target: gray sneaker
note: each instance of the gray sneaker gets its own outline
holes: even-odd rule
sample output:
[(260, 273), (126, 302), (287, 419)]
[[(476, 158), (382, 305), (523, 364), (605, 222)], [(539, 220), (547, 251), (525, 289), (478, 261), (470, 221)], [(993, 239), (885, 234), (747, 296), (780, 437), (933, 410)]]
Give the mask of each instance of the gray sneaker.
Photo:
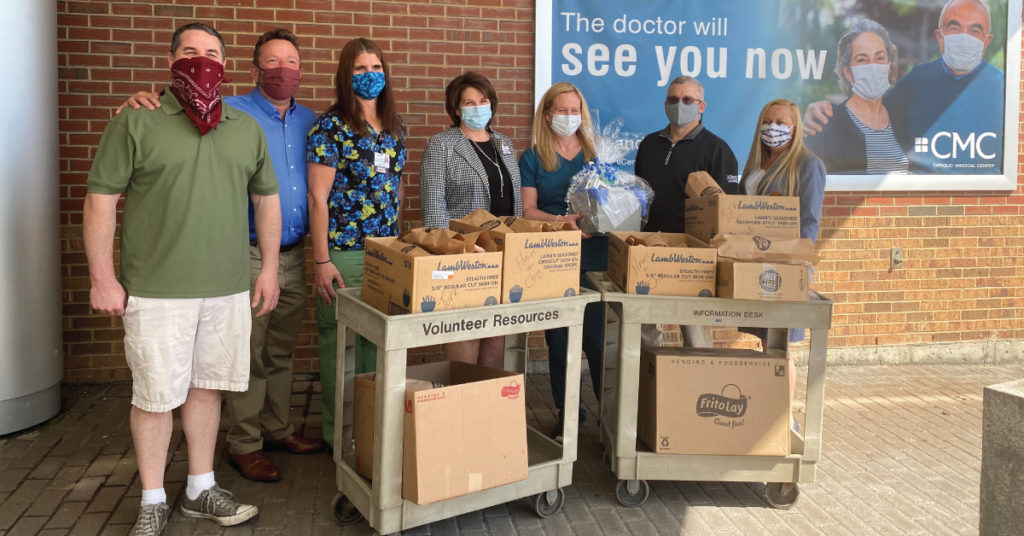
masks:
[(156, 503), (142, 506), (136, 522), (128, 536), (156, 536), (162, 533), (169, 515), (169, 506), (165, 503)]
[(194, 500), (190, 500), (186, 493), (181, 502), (181, 512), (188, 517), (207, 518), (222, 526), (233, 526), (244, 522), (258, 515), (258, 508), (254, 505), (241, 504), (233, 499), (232, 494), (215, 485), (209, 489), (204, 491)]

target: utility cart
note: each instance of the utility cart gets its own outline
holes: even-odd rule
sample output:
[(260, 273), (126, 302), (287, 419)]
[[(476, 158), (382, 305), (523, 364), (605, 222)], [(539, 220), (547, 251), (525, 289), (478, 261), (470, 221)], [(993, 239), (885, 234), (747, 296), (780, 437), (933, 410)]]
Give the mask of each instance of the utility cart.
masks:
[[(606, 315), (605, 350), (601, 404), (601, 438), (604, 449), (604, 462), (618, 479), (616, 495), (622, 505), (632, 507), (643, 505), (649, 494), (648, 480), (766, 482), (766, 500), (775, 508), (790, 508), (799, 496), (798, 483), (813, 482), (817, 462), (820, 458), (827, 341), (833, 302), (814, 292), (808, 302), (772, 302), (704, 297), (658, 296), (623, 293), (603, 272), (591, 272), (588, 276), (603, 297)], [(637, 440), (638, 402), (642, 324), (702, 325), (767, 328), (767, 349), (786, 351), (788, 343), (788, 328), (810, 328), (810, 347), (806, 390), (805, 425), (802, 433), (791, 429), (791, 453), (786, 456), (658, 454)]]
[[(573, 464), (577, 455), (578, 417), (575, 412), (566, 412), (562, 445), (531, 427), (527, 428), (528, 474), (527, 479), (424, 505), (418, 505), (402, 498), (404, 400), (408, 349), (490, 336), (506, 335), (505, 368), (526, 373), (527, 337), (531, 331), (568, 327), (568, 342), (565, 407), (576, 407), (579, 403), (582, 327), (585, 306), (600, 299), (598, 292), (585, 289), (575, 296), (510, 304), (404, 315), (386, 315), (364, 302), (359, 287), (337, 291), (338, 345), (335, 444), (336, 479), (339, 492), (334, 504), (335, 515), (342, 524), (354, 523), (365, 517), (372, 528), (381, 534), (388, 534), (530, 496), (538, 516), (549, 517), (560, 512), (564, 499), (563, 487), (571, 484)], [(356, 472), (353, 439), (353, 403), (354, 351), (346, 348), (346, 338), (356, 332), (377, 345), (373, 457), (373, 478), (370, 482)], [(485, 334), (475, 332), (437, 333), (429, 327), (443, 323), (486, 321), (488, 328)]]

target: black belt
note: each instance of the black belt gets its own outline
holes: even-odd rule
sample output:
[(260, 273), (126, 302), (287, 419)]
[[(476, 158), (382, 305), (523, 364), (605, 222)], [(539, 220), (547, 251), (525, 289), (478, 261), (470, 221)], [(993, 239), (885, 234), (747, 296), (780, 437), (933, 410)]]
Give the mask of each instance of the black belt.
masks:
[[(297, 247), (302, 247), (303, 242), (302, 240), (289, 244), (281, 246), (279, 252), (288, 252)], [(258, 243), (254, 240), (250, 240), (250, 245), (254, 247), (258, 247)]]

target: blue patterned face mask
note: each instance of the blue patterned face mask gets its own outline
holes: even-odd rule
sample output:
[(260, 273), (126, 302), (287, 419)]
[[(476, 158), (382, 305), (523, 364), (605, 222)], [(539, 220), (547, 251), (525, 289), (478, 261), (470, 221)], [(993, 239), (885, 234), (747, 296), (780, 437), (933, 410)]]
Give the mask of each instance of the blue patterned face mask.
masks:
[(353, 89), (357, 96), (365, 100), (373, 100), (379, 95), (385, 86), (385, 73), (376, 71), (370, 71), (353, 75)]
[(787, 125), (771, 123), (767, 123), (762, 125), (760, 129), (760, 136), (763, 143), (770, 148), (776, 148), (786, 144), (792, 140), (792, 129)]

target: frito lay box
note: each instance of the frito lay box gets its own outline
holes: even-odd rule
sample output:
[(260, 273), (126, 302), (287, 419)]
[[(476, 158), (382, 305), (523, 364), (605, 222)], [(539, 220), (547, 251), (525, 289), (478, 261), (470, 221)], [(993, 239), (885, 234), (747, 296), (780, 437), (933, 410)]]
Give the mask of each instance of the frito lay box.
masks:
[(478, 209), (464, 218), (449, 221), (450, 230), (462, 233), (486, 230), (503, 255), (501, 303), (512, 303), (575, 295), (579, 293), (579, 284), (582, 234), (579, 230), (572, 230), (566, 222), (544, 222), (514, 217), (499, 218), (482, 209)]
[(686, 199), (684, 206), (684, 223), (686, 232), (704, 242), (709, 242), (714, 235), (722, 233), (788, 238), (799, 238), (799, 198), (793, 196), (712, 195), (693, 199)]
[[(422, 505), (525, 479), (528, 475), (524, 379), (523, 374), (452, 361), (444, 361), (406, 367), (407, 382), (405, 391), (402, 490), (403, 498)], [(375, 373), (367, 373), (355, 376), (354, 423), (357, 472), (371, 479), (373, 464)]]
[(639, 388), (638, 437), (656, 453), (688, 454), (785, 456), (790, 454), (790, 424), (791, 416), (787, 359), (783, 351), (767, 354), (750, 350), (682, 348), (643, 348), (641, 354)]
[(610, 232), (607, 275), (626, 293), (638, 294), (711, 297), (715, 295), (716, 264), (717, 256), (716, 250), (686, 234), (651, 232)]
[[(446, 254), (432, 254), (424, 248), (400, 240), (394, 237), (381, 238), (366, 238), (365, 243), (364, 272), (362, 297), (365, 302), (387, 314), (419, 313), (498, 304), (501, 285), (502, 253), (498, 251)], [(453, 234), (450, 230), (429, 230)]]

